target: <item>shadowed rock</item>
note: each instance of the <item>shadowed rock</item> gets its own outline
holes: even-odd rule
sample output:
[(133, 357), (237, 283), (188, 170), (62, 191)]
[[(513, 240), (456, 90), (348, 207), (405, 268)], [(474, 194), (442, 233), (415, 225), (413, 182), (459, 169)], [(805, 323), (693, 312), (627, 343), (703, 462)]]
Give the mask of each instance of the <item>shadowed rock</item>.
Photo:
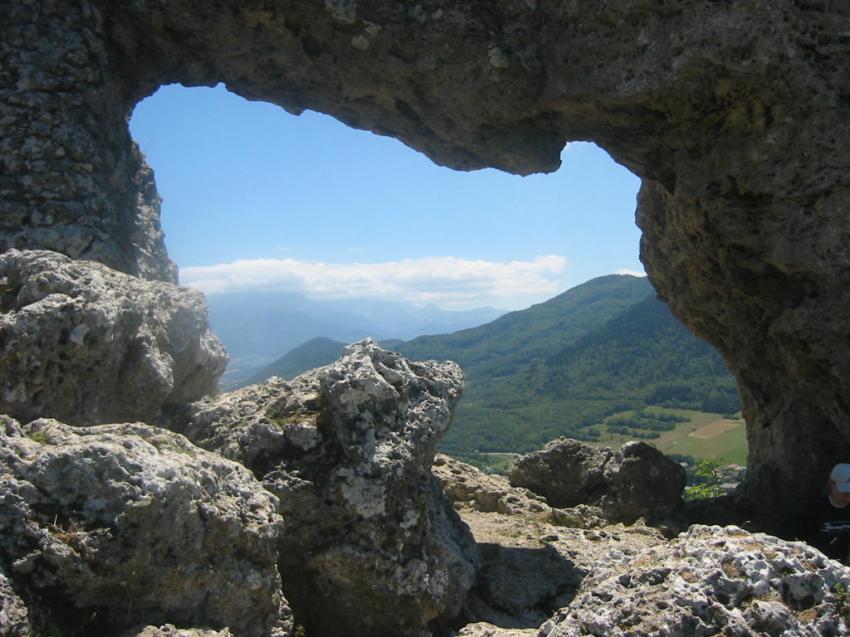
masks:
[(428, 635), (457, 616), (474, 581), (478, 552), (466, 526), (461, 522), (430, 473), (436, 443), (448, 428), (462, 385), (461, 371), (455, 363), (411, 362), (366, 340), (347, 347), (341, 360), (288, 381), (274, 378), (266, 383), (195, 403), (185, 433), (198, 444), (246, 464), (278, 498), (286, 526), (280, 542), (280, 564), (285, 581), (293, 584), (284, 591), (309, 635), (334, 637), (344, 625), (349, 634), (379, 637)]
[(79, 426), (133, 419), (156, 420), (164, 406), (192, 401), (214, 390), (228, 358), (222, 346), (209, 329), (203, 295), (193, 290), (131, 277), (94, 262), (75, 261), (55, 252), (10, 250), (0, 255), (0, 411), (25, 420), (43, 416), (55, 417)]
[(561, 438), (548, 443), (543, 449), (517, 458), (510, 472), (510, 481), (512, 485), (526, 488), (545, 497), (553, 507), (571, 507), (582, 504), (600, 507), (607, 520), (631, 522), (640, 517), (655, 520), (664, 519), (680, 505), (686, 478), (684, 469), (653, 447), (641, 442), (628, 442), (618, 451), (606, 448), (597, 449), (568, 438)]
[(15, 591), (9, 579), (0, 569), (0, 637), (33, 637), (37, 633), (30, 619), (30, 614), (24, 602)]
[(128, 424), (75, 428), (44, 419), (23, 426), (4, 418), (0, 438), (0, 560), (19, 594), (45, 618), (39, 634), (84, 634), (99, 637), (112, 636), (131, 626), (172, 623), (183, 626), (229, 627), (235, 634), (247, 637), (290, 637), (291, 624), (276, 565), (280, 518), (275, 497), (265, 491), (244, 467), (198, 448), (179, 435), (142, 424)]

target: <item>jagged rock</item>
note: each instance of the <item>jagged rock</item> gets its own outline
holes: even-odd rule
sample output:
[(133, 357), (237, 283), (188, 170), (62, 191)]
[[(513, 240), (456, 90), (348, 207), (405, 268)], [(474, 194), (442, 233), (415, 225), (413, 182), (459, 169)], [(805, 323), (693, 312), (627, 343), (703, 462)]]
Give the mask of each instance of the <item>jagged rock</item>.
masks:
[(0, 5), (0, 248), (48, 248), (91, 259), (139, 276), (173, 281), (175, 272), (164, 251), (152, 175), (129, 137), (126, 120), (136, 104), (166, 82), (208, 86), (220, 81), (245, 98), (276, 103), (296, 114), (308, 109), (332, 114), (350, 125), (398, 138), (443, 165), (466, 169), (490, 166), (521, 173), (555, 170), (565, 140), (594, 140), (643, 180), (635, 219), (642, 230), (641, 257), (651, 281), (679, 319), (719, 348), (739, 382), (748, 427), (749, 461), (746, 489), (752, 505), (777, 518), (810, 495), (807, 486), (821, 483), (832, 463), (850, 456), (850, 418), (846, 403), (850, 379), (846, 317), (850, 314), (850, 259), (847, 205), (850, 123), (847, 112), (850, 65), (846, 65), (846, 12), (840, 3), (791, 0), (764, 2), (629, 1), (588, 10), (585, 3), (504, 0), (492, 3), (455, 3), (439, 0), (408, 3), (338, 0), (221, 6), (189, 0), (129, 2), (21, 0)]
[(519, 515), (538, 518), (555, 525), (582, 528), (590, 528), (603, 524), (602, 510), (597, 507), (583, 505), (567, 508), (554, 508), (548, 505), (545, 498), (525, 488), (512, 486), (504, 476), (486, 474), (475, 467), (439, 453), (435, 458), (432, 470), (446, 495), (459, 512), (469, 508), (483, 513), (494, 512), (507, 515)]
[(616, 452), (608, 448), (597, 449), (568, 438), (560, 438), (549, 443), (542, 449), (517, 458), (510, 472), (510, 483), (543, 495), (552, 506), (568, 507), (583, 504), (599, 506), (605, 518), (614, 521), (632, 522), (640, 517), (658, 519), (670, 514), (680, 503), (686, 480), (684, 469), (653, 447), (641, 442), (629, 442)]
[(169, 624), (158, 627), (150, 626), (140, 629), (131, 629), (119, 637), (234, 637), (228, 628), (222, 630), (200, 629), (188, 628), (190, 629), (181, 629)]
[(76, 428), (43, 418), (23, 426), (4, 418), (0, 431), (0, 561), (19, 591), (28, 590), (28, 603), (49, 615), (58, 632), (71, 634), (83, 625), (93, 634), (115, 634), (130, 626), (171, 623), (192, 626), (227, 627), (245, 637), (288, 637), (291, 625), (276, 566), (278, 533), (281, 525), (276, 498), (264, 490), (244, 467), (198, 448), (179, 435), (142, 424), (126, 424)]
[(514, 486), (521, 486), (541, 495), (553, 506), (566, 507), (599, 501), (606, 488), (604, 470), (613, 455), (613, 450), (595, 448), (570, 438), (560, 438), (546, 444), (543, 449), (518, 457), (515, 461), (509, 474), (510, 483)]
[(163, 283), (146, 281), (111, 270), (98, 263), (72, 260), (55, 252), (10, 250), (0, 255), (0, 411), (25, 420), (46, 416), (84, 425), (135, 419), (155, 420), (165, 405), (195, 400), (214, 390), (228, 358), (221, 345), (208, 329), (204, 297), (199, 292)]
[(0, 569), (0, 637), (32, 637), (37, 634), (30, 620), (29, 611), (24, 602), (14, 590), (11, 583), (4, 573)]
[(343, 625), (349, 634), (377, 636), (424, 636), (459, 613), (474, 579), (477, 552), (471, 536), (445, 498), (430, 473), (436, 443), (448, 427), (462, 387), (461, 369), (453, 363), (411, 362), (366, 340), (349, 346), (339, 361), (286, 382), (279, 379), (195, 403), (184, 432), (200, 445), (245, 463), (280, 500), (280, 509), (287, 523), (280, 544), (280, 562), (285, 581), (298, 583), (285, 591), (308, 634), (333, 637)]
[(731, 635), (753, 637), (758, 635), (815, 637), (846, 635), (850, 633), (846, 620), (847, 602), (846, 590), (850, 582), (850, 570), (802, 543), (784, 541), (769, 535), (751, 534), (736, 527), (694, 526), (674, 540), (631, 556), (612, 554), (600, 561), (585, 579), (573, 602), (540, 628), (539, 637), (626, 636), (680, 637), (684, 636)]
[(456, 507), (468, 506), (482, 512), (496, 512), (504, 514), (517, 514), (521, 512), (548, 514), (551, 509), (546, 503), (544, 498), (526, 489), (512, 487), (504, 477), (486, 474), (472, 466), (442, 454), (435, 457), (432, 469), (434, 475), (439, 481), (444, 492)]
[(473, 624), (467, 625), (458, 633), (458, 637), (532, 637), (537, 635), (537, 629), (511, 629), (501, 628), (485, 622), (481, 622)]
[(600, 509), (583, 505), (569, 509), (553, 509), (527, 490), (511, 486), (505, 477), (486, 474), (458, 460), (438, 455), (434, 463), (434, 471), (462, 518), (470, 527), (479, 545), (481, 560), (475, 586), (469, 596), (464, 614), (470, 622), (485, 622), (503, 627), (523, 629), (538, 626), (572, 599), (582, 580), (600, 558), (614, 550), (620, 555), (633, 554), (665, 541), (659, 531), (642, 525), (625, 526), (621, 524), (604, 526)]

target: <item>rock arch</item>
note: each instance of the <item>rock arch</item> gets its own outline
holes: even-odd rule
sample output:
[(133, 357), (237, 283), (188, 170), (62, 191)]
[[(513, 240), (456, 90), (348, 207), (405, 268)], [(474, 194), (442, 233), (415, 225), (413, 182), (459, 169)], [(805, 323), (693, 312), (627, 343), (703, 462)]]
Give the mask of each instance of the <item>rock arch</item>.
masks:
[(747, 416), (750, 451), (748, 487), (753, 505), (784, 516), (791, 496), (802, 496), (836, 459), (850, 457), (850, 273), (847, 140), (850, 136), (850, 66), (847, 61), (850, 26), (846, 3), (802, 0), (739, 3), (708, 0), (632, 0), (614, 3), (532, 0), (463, 3), (429, 0), (417, 4), (353, 0), (295, 1), (24, 0), (0, 5), (0, 250), (41, 248), (99, 262), (137, 277), (175, 283), (176, 271), (165, 252), (152, 173), (130, 137), (125, 123), (135, 104), (165, 82), (208, 85), (221, 81), (242, 97), (270, 101), (296, 113), (308, 108), (332, 114), (348, 124), (398, 138), (439, 163), (463, 170), (491, 166), (522, 174), (555, 170), (565, 140), (594, 140), (643, 179), (636, 218), (643, 231), (642, 259), (656, 289), (683, 321), (722, 352), (739, 381)]

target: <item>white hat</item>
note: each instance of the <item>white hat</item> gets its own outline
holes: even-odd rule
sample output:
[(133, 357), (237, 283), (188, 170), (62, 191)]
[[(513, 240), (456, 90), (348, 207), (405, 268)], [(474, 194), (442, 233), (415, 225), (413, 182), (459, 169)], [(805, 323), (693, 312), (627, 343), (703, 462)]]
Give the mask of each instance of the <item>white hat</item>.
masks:
[(840, 463), (834, 466), (830, 474), (830, 478), (835, 484), (838, 491), (842, 493), (846, 493), (850, 492), (850, 464)]

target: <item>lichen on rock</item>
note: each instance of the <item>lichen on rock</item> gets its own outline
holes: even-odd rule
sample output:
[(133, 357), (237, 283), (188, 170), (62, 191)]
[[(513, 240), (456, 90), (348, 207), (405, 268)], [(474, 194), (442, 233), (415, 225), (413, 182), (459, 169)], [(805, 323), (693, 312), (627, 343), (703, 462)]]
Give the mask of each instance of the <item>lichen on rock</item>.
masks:
[(164, 407), (197, 399), (214, 390), (228, 357), (207, 324), (205, 299), (199, 292), (166, 283), (141, 280), (90, 261), (76, 261), (55, 252), (10, 250), (0, 255), (0, 412), (25, 420), (49, 416), (77, 425), (138, 420), (157, 421)]
[(71, 634), (84, 626), (87, 633), (108, 635), (141, 624), (167, 624), (226, 628), (246, 637), (289, 637), (292, 623), (277, 570), (277, 540), (281, 525), (276, 498), (263, 489), (244, 467), (191, 445), (183, 436), (140, 423), (75, 428), (45, 418), (22, 426), (10, 419), (3, 419), (0, 435), (0, 563), (21, 595), (26, 592), (27, 603), (46, 617), (44, 629)]
[(720, 634), (753, 637), (757, 635), (798, 635), (808, 637), (850, 635), (846, 621), (847, 601), (845, 591), (850, 583), (850, 570), (803, 543), (789, 542), (765, 534), (751, 534), (736, 527), (712, 527), (695, 525), (676, 539), (631, 556), (615, 555), (602, 559), (585, 579), (574, 601), (539, 629), (540, 637), (561, 637), (651, 635), (658, 637), (703, 636)]
[(299, 584), (284, 591), (310, 634), (332, 637), (342, 624), (353, 634), (418, 637), (448, 623), (461, 612), (467, 592), (474, 582), (477, 551), (472, 537), (446, 499), (430, 472), (437, 442), (447, 429), (462, 388), (462, 374), (455, 363), (414, 362), (382, 349), (369, 339), (349, 346), (339, 361), (286, 382), (279, 379), (194, 403), (185, 424), (175, 424), (200, 446), (216, 450), (247, 465), (279, 499), (286, 527), (280, 541), (280, 562), (285, 581)]

